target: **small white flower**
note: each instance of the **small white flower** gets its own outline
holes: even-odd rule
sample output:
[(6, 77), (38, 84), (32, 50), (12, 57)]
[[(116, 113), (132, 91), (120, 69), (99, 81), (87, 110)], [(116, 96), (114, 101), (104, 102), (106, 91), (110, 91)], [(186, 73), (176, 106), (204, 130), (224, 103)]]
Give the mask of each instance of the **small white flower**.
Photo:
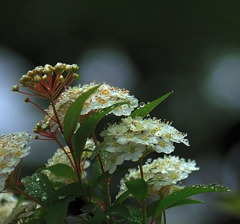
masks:
[[(71, 167), (72, 165), (69, 159), (69, 157), (72, 161), (73, 159), (68, 146), (65, 146), (64, 148), (65, 152), (61, 149), (57, 149), (57, 150), (53, 156), (53, 157), (49, 159), (46, 165), (46, 167), (47, 167), (58, 164), (65, 164)], [(84, 170), (90, 166), (90, 162), (87, 160), (86, 159), (90, 156), (92, 152), (95, 148), (95, 144), (93, 140), (92, 139), (88, 139), (86, 143), (84, 151), (82, 157), (81, 165)], [(51, 181), (61, 182), (68, 183), (72, 182), (72, 179), (69, 179), (57, 177), (47, 170), (43, 170), (42, 172), (46, 174)], [(82, 171), (82, 178), (84, 178), (86, 177), (86, 173), (83, 169)], [(68, 156), (64, 153), (66, 152), (68, 155)]]
[[(200, 170), (196, 165), (195, 161), (190, 161), (192, 160), (185, 161), (185, 159), (181, 159), (176, 156), (164, 156), (164, 158), (159, 158), (152, 161), (149, 159), (143, 166), (144, 179), (153, 189), (158, 191), (164, 186), (177, 184), (180, 181), (187, 178), (189, 174), (193, 171)], [(125, 182), (134, 179), (141, 178), (140, 169), (129, 169), (129, 173), (125, 175), (125, 177), (120, 180), (120, 191), (118, 196), (125, 192), (127, 190)]]
[[(95, 110), (99, 110), (113, 105), (120, 102), (125, 102), (127, 103), (116, 108), (111, 112), (117, 116), (130, 115), (131, 111), (138, 106), (138, 100), (133, 96), (129, 95), (129, 92), (126, 90), (111, 86), (105, 83), (104, 83), (87, 99), (83, 106), (82, 110), (81, 115), (86, 115), (91, 112)], [(70, 87), (63, 92), (57, 100), (55, 107), (57, 111), (61, 123), (63, 123), (63, 119), (67, 110), (71, 104), (71, 103), (75, 101), (77, 97), (99, 84), (93, 82), (92, 83), (81, 86)], [(54, 126), (54, 121), (48, 117), (55, 118), (52, 106), (48, 106), (50, 107), (45, 112), (50, 116), (46, 116), (43, 120), (43, 123), (48, 123), (52, 126)]]
[[(122, 119), (120, 123), (111, 125), (105, 130), (99, 134), (104, 138), (102, 151), (106, 151), (110, 154), (115, 152), (119, 156), (125, 160), (130, 160), (134, 162), (139, 160), (145, 151), (151, 152), (156, 151), (154, 152), (169, 154), (174, 151), (175, 148), (174, 143), (184, 143), (185, 145), (189, 145), (187, 139), (185, 139), (186, 135), (180, 132), (169, 124), (156, 119), (146, 118), (148, 119), (126, 117)], [(108, 159), (106, 163), (109, 163)]]
[(0, 138), (0, 180), (2, 181), (0, 185), (0, 191), (4, 190), (4, 185), (6, 180), (8, 176), (15, 168), (18, 164), (22, 158), (26, 157), (29, 153), (30, 149), (30, 147), (26, 145), (29, 143), (32, 138), (32, 136), (27, 132), (20, 132), (16, 133), (12, 133), (7, 135), (1, 135)]
[[(0, 196), (0, 221), (1, 221), (0, 223), (3, 223), (8, 218), (11, 213), (13, 208), (15, 207), (17, 202), (17, 198), (11, 193), (1, 193)], [(1, 184), (1, 180), (0, 182)]]
[(109, 154), (108, 158), (107, 159), (104, 167), (106, 171), (107, 171), (111, 174), (115, 172), (117, 166), (122, 164), (124, 161), (123, 156), (120, 154), (115, 153), (113, 154)]

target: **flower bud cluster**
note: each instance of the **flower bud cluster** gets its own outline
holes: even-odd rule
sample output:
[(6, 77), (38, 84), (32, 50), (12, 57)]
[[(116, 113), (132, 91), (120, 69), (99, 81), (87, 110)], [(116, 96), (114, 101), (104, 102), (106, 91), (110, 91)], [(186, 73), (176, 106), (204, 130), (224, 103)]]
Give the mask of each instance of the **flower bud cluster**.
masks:
[(22, 158), (26, 157), (29, 154), (30, 146), (27, 146), (27, 145), (33, 137), (27, 132), (17, 132), (19, 133), (14, 133), (6, 135), (1, 135), (0, 138), (0, 190), (1, 192), (4, 188), (5, 182), (9, 175), (15, 168), (18, 164)]
[[(195, 161), (190, 161), (192, 160), (185, 161), (185, 159), (174, 156), (166, 156), (165, 154), (164, 158), (160, 158), (153, 160), (149, 159), (142, 167), (144, 175), (144, 180), (151, 186), (154, 191), (159, 191), (163, 186), (174, 185), (180, 181), (187, 178), (189, 174), (193, 171), (200, 170), (196, 165)], [(141, 178), (140, 169), (129, 169), (129, 173), (126, 174), (125, 177), (120, 180), (120, 189), (119, 196), (127, 190), (125, 182), (134, 179)]]
[(189, 146), (189, 141), (184, 138), (188, 135), (180, 132), (168, 123), (162, 122), (160, 120), (148, 118), (147, 119), (126, 117), (122, 119), (120, 123), (111, 125), (105, 130), (100, 133), (104, 140), (104, 144), (103, 151), (109, 152), (109, 156), (106, 161), (105, 168), (107, 170), (112, 174), (115, 170), (117, 165), (121, 164), (126, 160), (130, 160), (134, 162), (139, 160), (143, 155), (149, 152), (165, 153), (168, 154), (174, 151), (175, 145), (174, 147), (173, 143), (182, 143)]
[[(35, 67), (35, 69), (29, 71), (24, 75), (22, 76), (20, 80), (20, 84), (25, 87), (27, 87), (36, 83), (39, 83), (47, 80), (49, 76), (53, 76), (54, 73), (58, 74), (58, 75), (63, 73), (66, 72), (71, 73), (75, 73), (79, 68), (76, 64), (70, 65), (62, 63), (58, 63), (54, 66), (50, 66), (52, 65), (47, 64), (44, 66), (39, 66)], [(60, 76), (60, 79), (63, 79), (63, 76)], [(13, 89), (16, 89), (16, 85), (15, 88)]]
[[(126, 115), (130, 114), (132, 110), (138, 106), (138, 100), (133, 96), (129, 95), (129, 91), (122, 89), (114, 87), (104, 83), (87, 99), (83, 106), (82, 110), (81, 115), (85, 115), (92, 112), (96, 110), (100, 110), (113, 105), (120, 102), (125, 102), (127, 103), (114, 109), (112, 113), (118, 116)], [(62, 124), (65, 114), (72, 102), (76, 101), (76, 98), (92, 88), (99, 84), (93, 82), (92, 83), (81, 86), (70, 87), (61, 94), (55, 103), (55, 107), (58, 114), (59, 119)], [(50, 105), (46, 112), (48, 115), (43, 119), (43, 123), (48, 123), (51, 127), (54, 126), (54, 120), (50, 118), (55, 118), (54, 112), (52, 106)]]

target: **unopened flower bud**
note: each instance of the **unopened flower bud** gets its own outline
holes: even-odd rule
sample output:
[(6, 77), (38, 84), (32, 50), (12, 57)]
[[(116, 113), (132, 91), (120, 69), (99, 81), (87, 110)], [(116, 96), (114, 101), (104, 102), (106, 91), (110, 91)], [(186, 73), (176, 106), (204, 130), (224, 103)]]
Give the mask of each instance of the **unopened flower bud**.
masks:
[(42, 80), (46, 81), (48, 78), (48, 76), (47, 75), (43, 75), (42, 78)]
[(66, 65), (66, 64), (61, 63), (57, 63), (54, 67), (54, 71), (57, 73), (63, 73), (65, 69)]
[(75, 73), (74, 73), (72, 77), (76, 80), (79, 78), (79, 75)]
[(20, 80), (20, 82), (22, 86), (26, 86), (31, 82), (31, 78), (29, 76), (25, 75), (23, 75)]
[(41, 78), (38, 74), (36, 77), (35, 75), (33, 79), (35, 83), (39, 83), (41, 80)]
[(35, 67), (34, 71), (38, 74), (42, 74), (44, 71), (44, 67), (42, 66), (39, 66)]
[(30, 77), (34, 77), (35, 75), (35, 71), (34, 73), (31, 69), (30, 71), (28, 71), (26, 75)]
[(72, 65), (72, 69), (75, 73), (75, 71), (79, 70), (79, 66), (76, 64), (74, 64)]
[(27, 96), (24, 100), (24, 102), (28, 103), (30, 100)]
[(65, 71), (67, 72), (71, 72), (72, 70), (72, 66), (68, 64), (65, 66)]
[(39, 123), (38, 122), (34, 128), (33, 129), (34, 134), (35, 133), (39, 133), (42, 128), (41, 129), (41, 124)]
[(47, 63), (44, 67), (43, 73), (48, 74), (52, 72), (53, 70), (53, 66), (52, 66), (48, 64)]
[(19, 90), (19, 86), (17, 85), (13, 85), (11, 90), (14, 91), (18, 92)]
[(63, 82), (64, 80), (64, 78), (62, 74), (59, 79), (59, 82)]

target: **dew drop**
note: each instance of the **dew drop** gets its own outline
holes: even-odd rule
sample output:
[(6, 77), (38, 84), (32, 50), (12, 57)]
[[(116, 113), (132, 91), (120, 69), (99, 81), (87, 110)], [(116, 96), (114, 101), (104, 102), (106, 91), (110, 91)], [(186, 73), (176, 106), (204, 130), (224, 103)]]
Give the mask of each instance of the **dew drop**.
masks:
[(139, 105), (140, 107), (144, 107), (146, 104), (143, 102), (142, 101)]

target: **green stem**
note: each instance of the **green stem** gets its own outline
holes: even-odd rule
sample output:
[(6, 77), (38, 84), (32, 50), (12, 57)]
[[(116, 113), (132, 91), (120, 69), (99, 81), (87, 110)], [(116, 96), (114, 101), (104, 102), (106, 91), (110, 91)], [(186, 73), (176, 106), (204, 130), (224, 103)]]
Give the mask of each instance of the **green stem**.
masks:
[(59, 128), (62, 134), (63, 134), (63, 129), (62, 124), (60, 120), (56, 109), (54, 100), (52, 98), (51, 103), (55, 117), (59, 126)]
[(144, 179), (144, 174), (142, 164), (143, 157), (142, 159), (142, 156), (139, 160), (139, 167), (141, 178)]
[(141, 205), (143, 214), (143, 220), (142, 224), (146, 224), (147, 223), (146, 220), (147, 222), (146, 208), (146, 201), (145, 199), (142, 203), (142, 207)]
[(163, 211), (163, 214), (164, 224), (167, 224), (166, 215), (166, 211)]
[(11, 186), (15, 189), (16, 193), (18, 193), (33, 201), (38, 204), (42, 207), (44, 208), (45, 206), (46, 208), (45, 204), (44, 204), (40, 201), (30, 195), (15, 185)]
[[(146, 210), (146, 200), (144, 199), (141, 205), (141, 207), (143, 215), (143, 222), (141, 223), (146, 224), (147, 219)], [(143, 158), (142, 156), (139, 160), (139, 167), (141, 178), (144, 179), (144, 175), (142, 163)]]

